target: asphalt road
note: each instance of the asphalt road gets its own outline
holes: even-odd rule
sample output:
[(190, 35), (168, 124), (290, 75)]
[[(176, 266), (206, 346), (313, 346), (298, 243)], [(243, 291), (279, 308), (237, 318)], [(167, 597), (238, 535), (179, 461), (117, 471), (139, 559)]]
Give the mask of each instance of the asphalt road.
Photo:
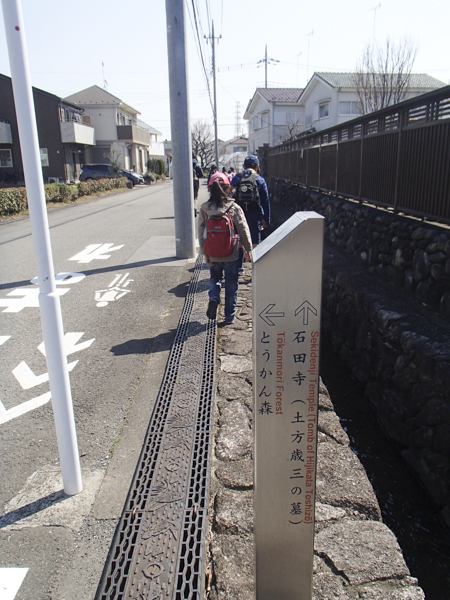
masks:
[(167, 182), (150, 187), (146, 186), (50, 212), (49, 219), (55, 273), (60, 275), (61, 302), (84, 491), (76, 496), (66, 497), (62, 490), (58, 453), (37, 298), (37, 285), (31, 282), (36, 275), (30, 220), (26, 218), (0, 225), (1, 266), (0, 281), (0, 506), (3, 510), (0, 520), (0, 598), (78, 600), (93, 598), (113, 533), (130, 483), (176, 329), (194, 262), (175, 259), (172, 183)]

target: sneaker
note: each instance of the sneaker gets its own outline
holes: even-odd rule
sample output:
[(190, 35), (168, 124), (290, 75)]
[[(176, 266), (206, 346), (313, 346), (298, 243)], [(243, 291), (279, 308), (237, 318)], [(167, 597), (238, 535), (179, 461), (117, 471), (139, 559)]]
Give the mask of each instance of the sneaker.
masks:
[(206, 314), (209, 319), (214, 319), (216, 318), (217, 310), (218, 303), (214, 300), (210, 300), (208, 306)]
[(234, 323), (235, 319), (234, 317), (230, 318), (226, 318), (225, 321), (225, 325), (230, 325)]

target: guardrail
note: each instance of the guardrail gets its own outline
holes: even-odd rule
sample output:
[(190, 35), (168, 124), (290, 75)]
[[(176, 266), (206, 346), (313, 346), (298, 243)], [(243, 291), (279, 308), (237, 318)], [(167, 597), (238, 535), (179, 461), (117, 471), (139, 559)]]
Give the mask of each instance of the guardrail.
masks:
[(275, 147), (266, 149), (267, 175), (299, 183), (309, 187), (385, 207), (391, 207), (395, 211), (443, 222), (450, 222), (450, 85), (437, 90), (414, 98), (322, 131), (303, 136)]

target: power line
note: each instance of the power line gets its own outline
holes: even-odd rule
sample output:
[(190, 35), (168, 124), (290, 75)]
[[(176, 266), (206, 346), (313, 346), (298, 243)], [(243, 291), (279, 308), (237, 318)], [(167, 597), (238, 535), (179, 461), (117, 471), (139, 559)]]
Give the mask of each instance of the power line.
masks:
[(198, 23), (196, 9), (194, 0), (192, 0), (192, 7), (193, 15), (195, 26), (195, 31), (192, 23), (192, 19), (190, 13), (189, 14), (191, 22), (191, 26), (194, 30), (194, 34), (196, 34), (197, 48), (201, 61), (202, 69), (204, 74), (207, 87), (208, 91), (209, 100), (214, 114), (214, 108), (211, 97), (211, 92), (209, 84), (209, 80), (204, 61), (199, 32), (198, 27)]

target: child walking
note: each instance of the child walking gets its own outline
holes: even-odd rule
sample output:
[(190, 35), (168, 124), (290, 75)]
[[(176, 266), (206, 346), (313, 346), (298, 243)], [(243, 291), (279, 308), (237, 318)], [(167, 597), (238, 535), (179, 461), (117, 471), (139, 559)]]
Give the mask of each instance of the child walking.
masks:
[(205, 255), (205, 261), (210, 267), (210, 281), (209, 300), (207, 314), (208, 318), (215, 319), (217, 314), (217, 308), (220, 302), (221, 281), (225, 278), (225, 302), (224, 306), (225, 318), (225, 324), (230, 324), (234, 322), (236, 309), (239, 269), (239, 247), (234, 248), (229, 255), (223, 257), (223, 252), (216, 252), (222, 255), (217, 257), (206, 254), (205, 249), (205, 240), (208, 234), (208, 220), (212, 217), (229, 216), (234, 227), (234, 231), (239, 235), (240, 243), (250, 259), (252, 245), (250, 232), (243, 212), (230, 195), (231, 190), (228, 177), (222, 173), (218, 172), (211, 177), (208, 188), (210, 193), (210, 199), (201, 206), (198, 221), (198, 235), (201, 253)]

